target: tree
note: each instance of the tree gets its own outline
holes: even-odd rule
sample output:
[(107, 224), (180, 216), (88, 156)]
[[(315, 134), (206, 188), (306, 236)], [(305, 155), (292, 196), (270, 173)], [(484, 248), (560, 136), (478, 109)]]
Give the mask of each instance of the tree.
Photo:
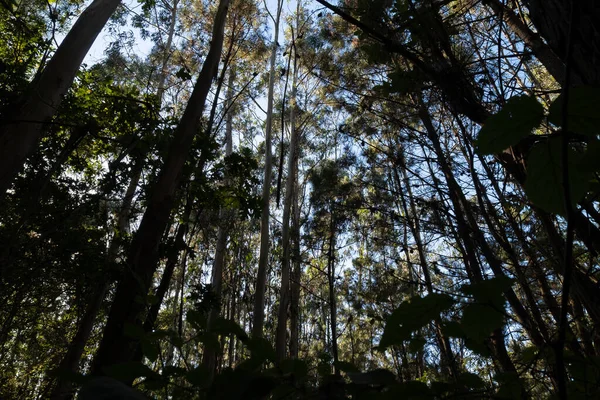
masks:
[(125, 362), (131, 359), (135, 350), (135, 342), (125, 337), (126, 324), (139, 325), (139, 319), (156, 267), (156, 256), (158, 244), (168, 221), (178, 183), (203, 111), (205, 101), (213, 79), (216, 74), (223, 44), (224, 28), (229, 0), (221, 0), (213, 24), (213, 36), (211, 46), (185, 111), (175, 132), (169, 153), (156, 184), (138, 230), (133, 238), (128, 258), (128, 270), (120, 282), (110, 312), (103, 337), (94, 360), (93, 371), (97, 374), (102, 374), (105, 367), (121, 362)]
[(261, 229), (261, 240), (259, 264), (256, 283), (252, 332), (253, 336), (258, 338), (262, 337), (263, 333), (266, 279), (270, 236), (269, 231), (270, 202), (271, 194), (272, 158), (271, 138), (273, 111), (273, 102), (277, 54), (279, 46), (278, 40), (279, 36), (279, 26), (283, 4), (283, 2), (278, 0), (275, 18), (271, 14), (274, 24), (274, 37), (271, 50), (268, 91), (267, 96), (267, 106), (265, 126), (265, 165), (262, 196)]
[(44, 126), (54, 114), (59, 106), (63, 97), (71, 85), (80, 66), (85, 56), (103, 27), (120, 4), (121, 0), (94, 0), (81, 15), (62, 42), (40, 75), (29, 85), (24, 94), (15, 104), (10, 106), (13, 111), (10, 119), (4, 121), (0, 136), (0, 190), (2, 196), (8, 190), (12, 182), (23, 166), (27, 158), (35, 151), (43, 133)]

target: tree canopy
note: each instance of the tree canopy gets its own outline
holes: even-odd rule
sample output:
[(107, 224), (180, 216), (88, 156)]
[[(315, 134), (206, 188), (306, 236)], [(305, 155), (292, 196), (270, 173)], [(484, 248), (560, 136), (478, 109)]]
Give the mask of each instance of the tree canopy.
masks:
[(600, 104), (600, 11), (593, 0), (268, 0), (140, 0), (46, 1), (0, 0), (0, 243), (0, 399), (93, 399), (100, 395), (164, 399), (571, 399), (600, 397), (600, 134), (598, 115)]

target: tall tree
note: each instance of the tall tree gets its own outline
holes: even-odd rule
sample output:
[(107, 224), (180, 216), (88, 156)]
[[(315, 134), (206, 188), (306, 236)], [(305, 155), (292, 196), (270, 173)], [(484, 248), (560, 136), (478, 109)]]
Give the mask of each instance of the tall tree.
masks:
[(127, 324), (140, 325), (140, 319), (144, 306), (144, 300), (135, 302), (136, 298), (145, 299), (152, 282), (153, 275), (156, 269), (158, 244), (167, 225), (174, 199), (182, 174), (182, 170), (187, 159), (204, 109), (205, 102), (213, 80), (217, 73), (223, 44), (224, 28), (229, 4), (229, 0), (221, 0), (214, 18), (212, 43), (185, 111), (176, 129), (168, 155), (156, 184), (152, 190), (152, 194), (138, 230), (133, 238), (127, 262), (128, 269), (119, 283), (100, 345), (97, 352), (92, 369), (95, 374), (102, 374), (105, 367), (132, 359), (137, 343), (124, 335)]
[(259, 261), (256, 282), (253, 321), (252, 335), (258, 338), (263, 336), (265, 295), (267, 276), (267, 267), (269, 255), (270, 239), (269, 227), (270, 215), (271, 184), (272, 168), (272, 148), (271, 137), (273, 121), (274, 86), (275, 84), (277, 54), (279, 50), (279, 28), (283, 4), (283, 0), (277, 0), (276, 16), (271, 15), (274, 25), (273, 41), (271, 49), (271, 53), (267, 99), (267, 105), (265, 127), (265, 160), (262, 199), (261, 230), (261, 240)]

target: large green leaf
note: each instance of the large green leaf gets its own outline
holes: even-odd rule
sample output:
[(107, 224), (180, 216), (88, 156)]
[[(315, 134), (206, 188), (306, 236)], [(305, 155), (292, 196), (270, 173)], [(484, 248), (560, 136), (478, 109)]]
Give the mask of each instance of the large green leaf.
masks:
[(466, 335), (473, 340), (480, 343), (490, 336), (490, 335), (494, 330), (503, 326), (504, 322), (504, 314), (487, 304), (482, 304), (472, 303), (465, 306), (463, 310), (463, 315), (461, 321), (461, 325)]
[(470, 296), (472, 296), (476, 303), (483, 304), (488, 304), (498, 310), (503, 309), (504, 301), (503, 293), (511, 288), (514, 280), (505, 276), (498, 276), (500, 277), (495, 277), (471, 284), (461, 286), (461, 292)]
[[(573, 87), (569, 90), (567, 111), (568, 123), (568, 130), (573, 132), (590, 135), (598, 135), (600, 132), (600, 113), (598, 112), (600, 108), (600, 89), (587, 86)], [(562, 126), (564, 97), (561, 93), (550, 106), (548, 120), (556, 126)]]
[(139, 341), (141, 346), (143, 355), (147, 358), (152, 362), (156, 361), (159, 355), (160, 351), (160, 347), (158, 342), (154, 340), (150, 340), (147, 338), (143, 338)]
[(424, 297), (414, 297), (400, 305), (389, 317), (384, 330), (379, 346), (382, 350), (388, 347), (402, 342), (411, 338), (411, 334), (424, 326), (440, 315), (440, 313), (450, 308), (455, 303), (451, 296), (445, 294), (431, 293)]
[[(562, 215), (566, 214), (564, 199), (563, 174), (561, 159), (562, 140), (557, 137), (535, 145), (527, 160), (527, 179), (525, 183), (525, 192), (532, 203), (546, 211)], [(578, 159), (582, 157), (570, 148), (568, 154), (568, 175), (570, 191), (571, 206), (575, 206), (586, 194), (589, 186), (590, 173), (579, 167)]]
[(499, 153), (511, 146), (516, 144), (522, 139), (532, 133), (533, 129), (539, 126), (543, 119), (544, 115), (543, 107), (534, 97), (528, 96), (516, 96), (511, 98), (501, 110), (486, 121), (479, 133), (475, 143), (476, 151), (480, 154), (494, 154)]

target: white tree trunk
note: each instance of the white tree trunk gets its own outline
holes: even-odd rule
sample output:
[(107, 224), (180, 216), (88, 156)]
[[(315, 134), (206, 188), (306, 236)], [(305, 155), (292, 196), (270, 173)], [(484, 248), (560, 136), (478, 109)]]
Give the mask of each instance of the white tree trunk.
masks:
[[(290, 101), (290, 146), (288, 158), (286, 188), (285, 193), (282, 226), (282, 242), (283, 246), (282, 269), (282, 274), (280, 290), (280, 300), (278, 314), (278, 322), (276, 336), (276, 351), (277, 357), (280, 361), (286, 358), (286, 348), (288, 309), (290, 301), (290, 258), (291, 251), (290, 228), (290, 217), (296, 179), (296, 171), (299, 135), (297, 131), (295, 122), (296, 100), (298, 71), (296, 54), (294, 49), (294, 61), (292, 87), (292, 93)], [(295, 25), (299, 26), (298, 19)]]
[(275, 16), (274, 40), (272, 45), (270, 65), (270, 72), (267, 102), (267, 109), (265, 135), (265, 148), (266, 146), (264, 177), (262, 194), (261, 237), (260, 252), (255, 294), (252, 335), (257, 338), (263, 335), (265, 297), (267, 271), (267, 266), (269, 251), (270, 239), (269, 235), (270, 201), (272, 166), (272, 159), (271, 138), (275, 73), (276, 58), (278, 49), (279, 27), (282, 8), (283, 4), (283, 0), (278, 0), (276, 18)]

